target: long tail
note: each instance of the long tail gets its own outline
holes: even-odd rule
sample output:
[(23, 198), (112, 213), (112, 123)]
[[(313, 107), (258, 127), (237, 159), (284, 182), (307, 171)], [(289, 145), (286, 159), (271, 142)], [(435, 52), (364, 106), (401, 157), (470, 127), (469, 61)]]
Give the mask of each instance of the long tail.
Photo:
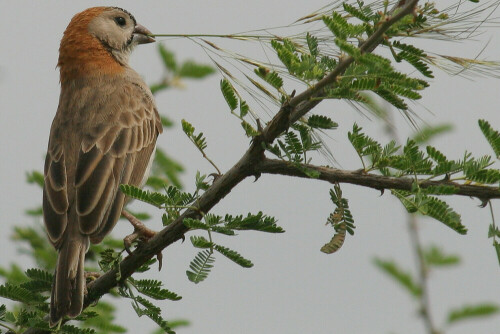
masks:
[(54, 328), (64, 316), (75, 317), (81, 313), (83, 306), (85, 284), (84, 267), (85, 254), (89, 245), (88, 237), (81, 234), (77, 230), (75, 234), (70, 232), (64, 241), (59, 251), (54, 281), (52, 288), (50, 310), (50, 326)]

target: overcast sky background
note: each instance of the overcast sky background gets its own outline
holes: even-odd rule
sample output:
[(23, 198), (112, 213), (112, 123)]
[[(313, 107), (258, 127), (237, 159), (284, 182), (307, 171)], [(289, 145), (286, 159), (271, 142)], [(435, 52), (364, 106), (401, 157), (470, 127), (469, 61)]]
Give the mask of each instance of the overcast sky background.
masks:
[[(348, 237), (340, 252), (327, 256), (318, 249), (331, 238), (333, 231), (323, 224), (333, 208), (328, 195), (330, 185), (323, 182), (264, 175), (255, 183), (246, 179), (214, 209), (214, 213), (243, 214), (260, 211), (276, 217), (288, 233), (277, 235), (247, 233), (231, 238), (216, 235), (217, 241), (238, 251), (254, 263), (253, 269), (243, 269), (221, 256), (217, 257), (214, 270), (205, 282), (195, 285), (188, 281), (184, 273), (197, 251), (188, 242), (175, 244), (164, 251), (163, 269), (159, 274), (153, 270), (146, 276), (161, 279), (167, 288), (183, 296), (182, 301), (161, 303), (165, 319), (186, 318), (192, 322), (191, 327), (179, 329), (177, 333), (424, 333), (424, 327), (417, 314), (417, 306), (403, 290), (373, 267), (373, 256), (394, 259), (415, 273), (405, 214), (401, 205), (387, 191), (382, 197), (377, 191), (346, 185), (341, 188), (348, 199), (357, 225), (355, 237)], [(0, 187), (2, 194), (0, 205), (2, 255), (0, 265), (4, 266), (14, 261), (27, 268), (31, 265), (28, 258), (18, 255), (15, 244), (8, 240), (13, 226), (34, 224), (22, 211), (41, 204), (41, 190), (25, 183), (25, 173), (34, 169), (42, 170), (50, 126), (57, 107), (59, 92), (59, 74), (56, 67), (59, 43), (65, 28), (74, 14), (88, 7), (100, 5), (117, 5), (130, 11), (140, 23), (155, 33), (232, 33), (289, 24), (304, 15), (324, 6), (327, 2), (313, 0), (293, 3), (283, 0), (257, 0), (193, 1), (124, 1), (118, 2), (74, 1), (65, 3), (53, 1), (0, 1), (0, 33), (2, 44), (0, 55)], [(432, 271), (430, 279), (431, 308), (436, 324), (442, 326), (449, 308), (486, 301), (500, 303), (500, 268), (487, 234), (490, 217), (489, 210), (480, 208), (478, 199), (449, 199), (459, 212), (470, 233), (460, 236), (437, 221), (422, 219), (420, 232), (424, 243), (441, 245), (446, 251), (460, 254), (464, 262), (457, 268)], [(158, 144), (187, 168), (182, 180), (187, 190), (192, 190), (196, 170), (208, 174), (214, 172), (181, 131), (180, 120), (184, 118), (205, 134), (209, 145), (207, 152), (223, 171), (231, 167), (246, 150), (248, 143), (236, 119), (230, 115), (219, 89), (220, 74), (203, 81), (186, 81), (186, 90), (171, 90), (157, 96), (158, 109), (177, 124), (159, 138)], [(478, 118), (487, 119), (496, 129), (500, 128), (499, 79), (453, 77), (436, 70), (436, 77), (414, 109), (421, 118), (430, 124), (453, 121), (455, 132), (432, 142), (450, 158), (460, 159), (465, 149), (478, 154), (493, 154), (477, 125)], [(345, 135), (356, 121), (372, 136), (385, 138), (381, 124), (358, 113), (347, 104), (326, 102), (317, 109), (340, 123), (339, 130), (332, 133), (330, 143), (336, 159), (345, 169), (358, 169), (360, 165)], [(474, 43), (421, 42), (428, 50), (472, 58), (490, 41), (482, 56), (490, 60), (500, 60), (500, 34), (497, 26), (487, 31)], [(131, 64), (150, 84), (161, 78), (161, 65), (155, 44), (140, 46), (131, 57)], [(145, 317), (138, 319), (128, 301), (121, 299), (118, 323), (130, 328), (130, 333), (147, 333), (156, 325)], [(206, 63), (210, 61), (201, 48), (187, 40), (167, 40), (158, 38), (181, 59), (191, 59)], [(449, 333), (498, 333), (500, 317), (449, 328)], [(394, 120), (401, 139), (412, 133), (412, 127), (395, 111)], [(123, 236), (131, 232), (130, 226), (121, 221), (113, 232), (115, 236)], [(149, 226), (157, 230), (162, 227), (158, 212)], [(259, 45), (242, 46), (236, 51), (253, 53)], [(500, 203), (495, 202), (496, 218), (500, 219)]]

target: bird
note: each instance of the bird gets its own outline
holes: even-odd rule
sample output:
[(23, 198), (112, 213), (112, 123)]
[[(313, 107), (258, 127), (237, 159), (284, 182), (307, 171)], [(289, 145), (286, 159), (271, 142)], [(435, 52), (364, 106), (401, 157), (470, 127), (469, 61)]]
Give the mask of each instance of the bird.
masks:
[(137, 23), (132, 13), (117, 7), (93, 7), (76, 14), (71, 20), (61, 39), (57, 66), (60, 72), (60, 93), (59, 104), (51, 126), (44, 168), (43, 215), (48, 238), (58, 252), (50, 303), (49, 325), (54, 328), (65, 316), (73, 318), (82, 313), (86, 284), (84, 266), (85, 255), (91, 243), (98, 244), (112, 230), (124, 209), (127, 199), (119, 188), (120, 184), (143, 186), (148, 176), (156, 148), (157, 136), (162, 133), (162, 124), (152, 93), (139, 74), (129, 66), (129, 56), (135, 46), (156, 41), (148, 29)]

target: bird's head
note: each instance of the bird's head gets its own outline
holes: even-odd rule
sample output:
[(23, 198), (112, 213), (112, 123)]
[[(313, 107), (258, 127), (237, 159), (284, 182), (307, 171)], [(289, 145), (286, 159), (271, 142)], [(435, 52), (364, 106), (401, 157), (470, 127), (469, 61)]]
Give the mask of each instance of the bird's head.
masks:
[(102, 73), (114, 73), (123, 71), (128, 62), (130, 53), (136, 45), (150, 43), (155, 41), (148, 29), (137, 23), (133, 15), (123, 9), (115, 7), (93, 7), (79, 13), (74, 16), (65, 31), (60, 45), (58, 65), (61, 71), (61, 81), (84, 75), (90, 75)]

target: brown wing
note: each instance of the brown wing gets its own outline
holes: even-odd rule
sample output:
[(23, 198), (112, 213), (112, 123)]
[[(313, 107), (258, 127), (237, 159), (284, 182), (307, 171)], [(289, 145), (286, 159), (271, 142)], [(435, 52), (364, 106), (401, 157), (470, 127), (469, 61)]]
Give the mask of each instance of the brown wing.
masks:
[[(51, 242), (59, 248), (58, 244), (67, 226), (67, 214), (69, 205), (68, 201), (67, 182), (67, 177), (65, 159), (61, 146), (57, 145), (52, 145), (49, 142), (49, 150), (47, 154), (45, 162), (44, 171), (45, 179), (43, 191), (43, 209), (44, 219), (47, 229), (47, 233)], [(54, 150), (50, 150), (51, 145)]]
[[(70, 145), (54, 145), (50, 145), (45, 166), (44, 213), (48, 233), (52, 242), (57, 245), (66, 228), (68, 211), (74, 206), (77, 214), (79, 227), (82, 234), (89, 235), (92, 242), (100, 242), (116, 223), (123, 208), (125, 197), (119, 190), (119, 184), (132, 184), (138, 186), (144, 175), (148, 163), (156, 144), (156, 138), (162, 130), (160, 119), (151, 96), (140, 85), (130, 84), (120, 89), (116, 89), (108, 100), (99, 106), (104, 112), (97, 112), (95, 118), (84, 121), (82, 134), (78, 137), (81, 144), (73, 150)], [(65, 159), (64, 148), (68, 148), (68, 152), (74, 151), (75, 158)]]

